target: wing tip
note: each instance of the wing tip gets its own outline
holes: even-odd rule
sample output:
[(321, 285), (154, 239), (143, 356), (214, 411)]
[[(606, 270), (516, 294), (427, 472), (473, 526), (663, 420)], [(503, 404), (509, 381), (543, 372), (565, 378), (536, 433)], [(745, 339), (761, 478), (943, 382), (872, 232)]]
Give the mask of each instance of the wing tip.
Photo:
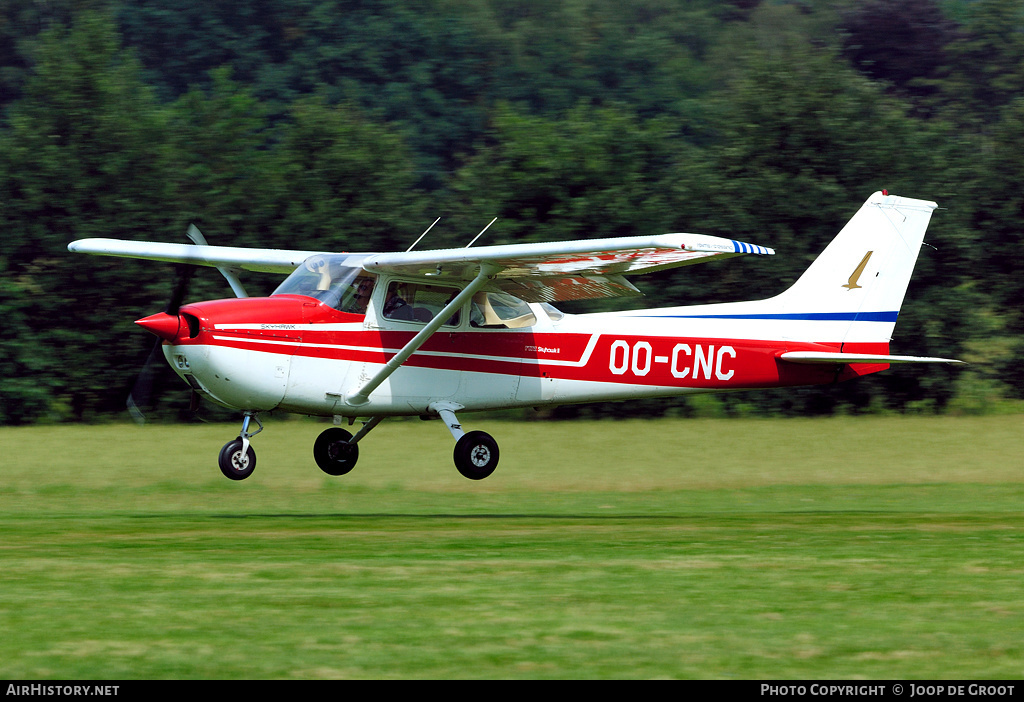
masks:
[(677, 237), (676, 244), (682, 249), (688, 252), (698, 253), (775, 255), (775, 250), (769, 247), (751, 244), (737, 240), (708, 235), (690, 234), (676, 234), (671, 236)]
[(747, 243), (736, 240), (730, 240), (734, 247), (735, 253), (765, 255), (774, 255), (775, 253), (774, 249), (767, 247)]

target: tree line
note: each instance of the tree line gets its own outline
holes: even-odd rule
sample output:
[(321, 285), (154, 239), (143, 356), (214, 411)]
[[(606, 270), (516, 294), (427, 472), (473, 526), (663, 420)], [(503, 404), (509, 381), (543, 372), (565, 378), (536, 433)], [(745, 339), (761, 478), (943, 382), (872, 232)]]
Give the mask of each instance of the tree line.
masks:
[[(174, 284), (174, 271), (160, 264), (68, 255), (69, 241), (94, 236), (181, 242), (190, 222), (219, 245), (375, 251), (403, 250), (439, 215), (443, 219), (421, 246), (462, 246), (496, 215), (486, 235), (490, 244), (688, 231), (726, 236), (776, 248), (777, 256), (654, 274), (638, 280), (646, 307), (770, 296), (790, 284), (874, 190), (938, 201), (893, 343), (897, 353), (959, 357), (973, 362), (969, 370), (906, 367), (833, 388), (640, 403), (629, 410), (646, 414), (988, 411), (1022, 397), (1022, 279), (1016, 269), (1024, 210), (1024, 11), (1016, 0), (799, 1), (607, 0), (555, 3), (538, 0), (269, 0), (193, 3), (177, 0), (9, 0), (0, 7), (0, 299), (0, 424), (117, 418), (151, 342), (131, 321), (162, 308)], [(217, 272), (200, 271), (190, 294), (194, 300), (230, 294)], [(168, 417), (184, 414), (188, 393), (171, 387), (164, 403)], [(557, 416), (615, 414), (619, 408), (599, 406), (558, 410)], [(253, 275), (245, 281), (251, 292), (270, 292), (278, 280)]]

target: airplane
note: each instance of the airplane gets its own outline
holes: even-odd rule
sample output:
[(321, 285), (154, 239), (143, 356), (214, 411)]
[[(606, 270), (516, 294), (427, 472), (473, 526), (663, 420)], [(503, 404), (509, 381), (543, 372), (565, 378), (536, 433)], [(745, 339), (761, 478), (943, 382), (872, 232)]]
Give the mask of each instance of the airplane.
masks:
[[(774, 249), (720, 237), (687, 233), (473, 247), (408, 251), (391, 253), (351, 253), (210, 246), (194, 226), (189, 229), (190, 244), (83, 238), (68, 245), (69, 251), (219, 268), (236, 297), (184, 304), (180, 285), (166, 310), (135, 322), (157, 336), (159, 352), (195, 394), (242, 413), (242, 430), (219, 452), (218, 467), (231, 480), (247, 479), (257, 467), (251, 438), (264, 429), (258, 415), (275, 409), (335, 420), (314, 442), (313, 458), (323, 472), (340, 477), (355, 467), (361, 442), (384, 418), (404, 415), (442, 419), (455, 441), (454, 466), (464, 477), (478, 481), (492, 474), (500, 460), (497, 442), (486, 431), (465, 431), (458, 415), (463, 412), (837, 383), (906, 363), (963, 363), (955, 359), (890, 355), (890, 341), (935, 202), (874, 192), (793, 285), (776, 296), (760, 300), (613, 312), (565, 314), (553, 302), (642, 295), (627, 276), (746, 255), (773, 256)], [(288, 275), (269, 297), (248, 297), (237, 275), (242, 270)], [(341, 426), (363, 421), (354, 435)]]

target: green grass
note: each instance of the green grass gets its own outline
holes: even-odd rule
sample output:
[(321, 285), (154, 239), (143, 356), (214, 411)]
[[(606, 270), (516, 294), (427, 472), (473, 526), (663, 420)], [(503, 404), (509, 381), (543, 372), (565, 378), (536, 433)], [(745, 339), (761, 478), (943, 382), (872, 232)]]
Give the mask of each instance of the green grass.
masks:
[(0, 428), (0, 678), (866, 678), (870, 679), (1017, 678), (1024, 676), (1024, 458), (1024, 416), (522, 423), (476, 420), (467, 414), (467, 424), (494, 433), (502, 449), (501, 466), (481, 483), (462, 479), (451, 464), (452, 438), (439, 422), (387, 421), (362, 443), (360, 464), (345, 478), (326, 477), (312, 464), (311, 445), (324, 424), (268, 418), (266, 431), (254, 440), (259, 466), (247, 482), (228, 482), (215, 467), (218, 449), (238, 431), (234, 425)]

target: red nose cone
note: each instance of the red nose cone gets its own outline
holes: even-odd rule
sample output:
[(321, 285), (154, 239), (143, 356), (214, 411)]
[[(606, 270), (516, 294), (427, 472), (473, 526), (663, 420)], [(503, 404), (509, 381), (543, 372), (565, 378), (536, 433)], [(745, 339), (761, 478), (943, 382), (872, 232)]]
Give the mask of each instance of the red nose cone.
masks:
[(141, 326), (166, 341), (173, 341), (177, 336), (181, 322), (179, 317), (162, 312), (136, 321), (135, 323)]

